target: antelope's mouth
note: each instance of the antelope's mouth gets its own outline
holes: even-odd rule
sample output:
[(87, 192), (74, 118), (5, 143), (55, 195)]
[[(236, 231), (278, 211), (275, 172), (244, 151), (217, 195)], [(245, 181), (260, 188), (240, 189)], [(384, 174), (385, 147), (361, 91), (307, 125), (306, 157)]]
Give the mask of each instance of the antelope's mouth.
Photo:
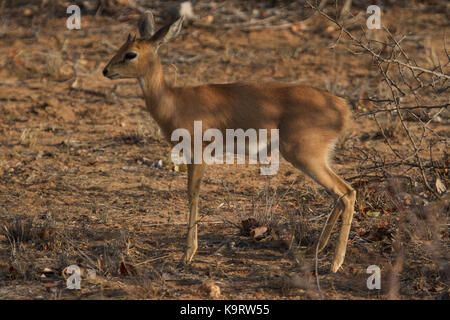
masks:
[(113, 74), (109, 75), (111, 74), (106, 75), (106, 77), (112, 80), (117, 79), (121, 76), (117, 73), (114, 74)]

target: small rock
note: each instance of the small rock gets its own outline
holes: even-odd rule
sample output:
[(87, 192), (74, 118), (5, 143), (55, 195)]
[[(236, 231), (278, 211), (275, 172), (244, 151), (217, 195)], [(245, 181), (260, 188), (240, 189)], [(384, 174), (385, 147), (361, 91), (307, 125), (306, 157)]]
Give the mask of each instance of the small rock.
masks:
[(186, 20), (191, 20), (195, 19), (195, 15), (193, 11), (192, 5), (190, 1), (185, 1), (180, 4), (179, 13), (180, 16), (184, 16)]
[(433, 122), (438, 123), (442, 123), (443, 121), (443, 120), (440, 116), (436, 116), (433, 120)]
[(208, 281), (199, 286), (199, 290), (198, 288), (199, 293), (207, 296), (213, 299), (217, 299), (220, 298), (221, 292), (220, 287), (216, 285), (213, 281)]
[(151, 167), (156, 168), (161, 168), (163, 166), (163, 162), (160, 158), (159, 160), (155, 160), (152, 164)]
[(368, 133), (363, 133), (360, 138), (360, 141), (363, 142), (364, 142), (370, 139), (370, 134)]
[(30, 16), (34, 13), (33, 12), (30, 8), (25, 8), (23, 12), (24, 15), (26, 16)]
[(143, 157), (141, 162), (141, 160), (138, 160), (138, 164), (140, 162), (146, 165), (151, 166), (152, 166), (153, 162), (148, 158), (147, 157)]
[(179, 280), (179, 278), (175, 276), (168, 273), (164, 273), (166, 272), (162, 273), (162, 279), (164, 279), (166, 281), (175, 281)]
[(208, 24), (210, 24), (214, 21), (214, 17), (211, 15), (207, 15), (207, 16), (203, 18), (203, 21)]
[(88, 279), (92, 280), (96, 280), (96, 271), (93, 269), (87, 269), (86, 275)]

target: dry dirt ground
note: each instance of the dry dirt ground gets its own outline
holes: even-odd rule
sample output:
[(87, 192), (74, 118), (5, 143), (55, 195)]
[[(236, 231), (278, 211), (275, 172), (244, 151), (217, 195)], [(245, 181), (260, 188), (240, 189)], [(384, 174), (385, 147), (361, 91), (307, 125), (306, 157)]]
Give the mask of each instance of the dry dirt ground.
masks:
[[(140, 89), (136, 80), (109, 81), (102, 76), (101, 69), (130, 33), (136, 32), (134, 19), (127, 21), (107, 16), (82, 16), (82, 30), (66, 30), (66, 17), (32, 18), (24, 13), (3, 22), (0, 44), (0, 228), (0, 299), (184, 299), (209, 298), (200, 285), (210, 280), (220, 287), (222, 299), (315, 299), (321, 297), (316, 281), (314, 258), (302, 254), (305, 248), (312, 245), (333, 205), (333, 201), (322, 188), (282, 159), (278, 175), (268, 178), (259, 175), (258, 165), (227, 165), (208, 167), (200, 195), (199, 249), (191, 266), (177, 267), (183, 252), (186, 231), (185, 216), (187, 211), (186, 172), (175, 169), (169, 160), (169, 148), (145, 108)], [(269, 29), (251, 31), (227, 30), (186, 26), (177, 40), (160, 49), (169, 82), (177, 86), (241, 80), (295, 82), (324, 88), (347, 98), (357, 98), (362, 90), (375, 91), (381, 78), (367, 57), (352, 55), (343, 45), (330, 49), (339, 32), (318, 16), (303, 28)], [(385, 299), (396, 284), (398, 298), (427, 299), (448, 298), (448, 220), (439, 231), (440, 257), (431, 256), (429, 239), (416, 239), (404, 244), (400, 273), (396, 281), (391, 278), (398, 255), (392, 243), (402, 211), (388, 202), (393, 193), (406, 191), (385, 181), (358, 178), (359, 150), (370, 148), (382, 154), (388, 151), (373, 122), (360, 116), (336, 146), (332, 167), (358, 190), (358, 199), (345, 263), (337, 275), (328, 272), (333, 252), (334, 234), (327, 249), (319, 255), (317, 263), (321, 292), (326, 299)], [(444, 30), (450, 31), (445, 13), (415, 12), (397, 7), (384, 14), (385, 22), (397, 23), (397, 29), (412, 32), (423, 39), (425, 46), (413, 41), (404, 44), (425, 56), (430, 49), (441, 55)], [(250, 217), (271, 228), (272, 234), (258, 241), (243, 231), (242, 222)], [(68, 290), (63, 275), (65, 267), (76, 264), (83, 270), (81, 290)], [(368, 290), (366, 267), (377, 264), (381, 269), (381, 290)], [(431, 123), (433, 130), (448, 137), (448, 123)], [(435, 202), (432, 208), (448, 214), (448, 198)], [(407, 202), (404, 211), (424, 204)], [(162, 159), (163, 167), (153, 167), (152, 162)], [(94, 269), (96, 277), (87, 277), (87, 269)], [(400, 147), (406, 137), (399, 136), (397, 142)], [(358, 105), (353, 103), (353, 111), (358, 113)], [(296, 235), (289, 249), (291, 234)], [(436, 150), (442, 157), (446, 150)]]

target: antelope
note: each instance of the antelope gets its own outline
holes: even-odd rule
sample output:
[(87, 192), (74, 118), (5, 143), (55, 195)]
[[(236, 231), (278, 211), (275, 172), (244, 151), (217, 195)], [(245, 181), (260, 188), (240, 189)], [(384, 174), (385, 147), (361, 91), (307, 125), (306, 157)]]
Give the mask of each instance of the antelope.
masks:
[[(104, 68), (103, 75), (110, 79), (137, 78), (142, 90), (146, 106), (167, 140), (176, 128), (185, 128), (192, 133), (194, 121), (202, 121), (204, 131), (208, 128), (217, 128), (223, 132), (227, 129), (279, 129), (279, 153), (291, 164), (305, 173), (322, 186), (337, 199), (336, 203), (314, 247), (316, 253), (324, 249), (327, 244), (334, 226), (341, 215), (342, 221), (330, 272), (336, 273), (343, 263), (354, 210), (356, 191), (330, 169), (328, 162), (334, 143), (349, 121), (351, 113), (347, 101), (324, 90), (302, 85), (283, 83), (255, 83), (247, 82), (180, 87), (172, 87), (166, 83), (162, 65), (158, 53), (158, 48), (178, 35), (182, 27), (183, 17), (155, 31), (155, 23), (151, 11), (147, 11), (141, 15), (138, 24), (140, 38), (130, 36)], [(205, 163), (188, 165), (188, 181), (187, 186), (189, 213), (186, 245), (181, 263), (190, 264), (197, 250), (197, 221), (200, 185), (205, 169)]]

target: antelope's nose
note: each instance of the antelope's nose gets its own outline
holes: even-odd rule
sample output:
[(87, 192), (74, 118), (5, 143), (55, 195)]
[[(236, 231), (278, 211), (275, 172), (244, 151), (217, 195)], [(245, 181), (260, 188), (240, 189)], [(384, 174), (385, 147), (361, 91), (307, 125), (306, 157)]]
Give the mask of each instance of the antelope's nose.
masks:
[(105, 68), (103, 70), (103, 75), (106, 76), (107, 76), (108, 72), (108, 70), (109, 69)]

